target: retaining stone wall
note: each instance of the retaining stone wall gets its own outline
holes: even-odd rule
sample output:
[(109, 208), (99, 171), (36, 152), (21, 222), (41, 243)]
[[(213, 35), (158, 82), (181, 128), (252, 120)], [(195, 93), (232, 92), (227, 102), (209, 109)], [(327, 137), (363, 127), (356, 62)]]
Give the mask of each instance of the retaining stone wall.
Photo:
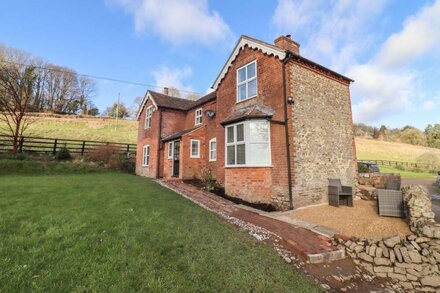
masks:
[(434, 222), (434, 214), (431, 209), (431, 200), (425, 187), (421, 186), (411, 186), (403, 188), (407, 219), (413, 234), (403, 237), (397, 236), (381, 239), (349, 239), (342, 237), (335, 237), (335, 244), (340, 248), (345, 248), (347, 254), (351, 256), (356, 264), (362, 267), (369, 272), (379, 277), (388, 277), (396, 281), (407, 291), (428, 292), (440, 292), (440, 274), (439, 270), (440, 260), (440, 225)]

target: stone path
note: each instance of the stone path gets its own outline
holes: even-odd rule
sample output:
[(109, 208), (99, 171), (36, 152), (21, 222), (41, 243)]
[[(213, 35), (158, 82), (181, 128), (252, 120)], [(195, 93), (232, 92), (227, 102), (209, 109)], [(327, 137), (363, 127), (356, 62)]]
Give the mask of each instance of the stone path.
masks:
[(160, 184), (178, 193), (205, 208), (226, 217), (234, 218), (244, 222), (264, 229), (280, 237), (285, 243), (287, 247), (297, 254), (303, 257), (311, 263), (318, 263), (345, 258), (345, 252), (335, 247), (329, 238), (301, 227), (296, 226), (264, 215), (264, 213), (258, 213), (248, 208), (243, 208), (221, 197), (200, 189), (198, 187), (184, 183), (180, 180), (158, 180)]

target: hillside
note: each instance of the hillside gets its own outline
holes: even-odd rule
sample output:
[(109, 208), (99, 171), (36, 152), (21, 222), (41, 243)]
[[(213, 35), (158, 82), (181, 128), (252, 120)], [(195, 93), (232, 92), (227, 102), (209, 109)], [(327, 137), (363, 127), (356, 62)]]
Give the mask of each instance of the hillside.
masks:
[(356, 148), (357, 156), (358, 160), (385, 160), (396, 161), (415, 162), (417, 157), (425, 153), (432, 153), (436, 154), (440, 157), (440, 149), (426, 147), (407, 144), (394, 142), (390, 142), (378, 140), (356, 137)]
[[(137, 131), (138, 121), (119, 119), (117, 124), (115, 119), (111, 118), (93, 117), (87, 117), (52, 115), (40, 115), (31, 117), (33, 121), (26, 132), (25, 136), (34, 136), (56, 138), (62, 138), (86, 140), (106, 141), (110, 142), (137, 143)], [(1, 132), (4, 132), (4, 125), (0, 125)]]
[[(65, 116), (57, 115), (38, 115), (32, 117), (33, 121), (26, 135), (57, 138), (64, 138), (115, 142), (132, 143), (137, 143), (137, 133), (138, 121), (119, 119), (117, 126), (114, 118), (91, 117)], [(427, 152), (434, 153), (440, 156), (440, 149), (431, 148), (401, 143), (376, 140), (366, 138), (356, 137), (356, 144), (357, 158), (360, 160), (389, 160), (396, 161), (415, 162), (417, 157), (422, 154)]]

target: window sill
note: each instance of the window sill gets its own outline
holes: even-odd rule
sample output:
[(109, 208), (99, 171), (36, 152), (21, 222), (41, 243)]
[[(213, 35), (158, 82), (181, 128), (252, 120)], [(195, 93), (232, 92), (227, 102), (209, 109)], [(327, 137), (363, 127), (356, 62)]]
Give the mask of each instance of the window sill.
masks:
[(200, 156), (196, 157), (190, 156), (191, 159), (200, 159)]
[(264, 166), (258, 165), (227, 165), (223, 168), (227, 169), (244, 168), (273, 168), (273, 166), (271, 165)]
[(242, 103), (248, 101), (257, 97), (259, 95), (255, 95), (255, 96), (247, 98), (243, 100), (239, 101), (238, 98), (237, 96), (237, 100), (236, 104)]
[(148, 167), (150, 165), (142, 165), (142, 167)]

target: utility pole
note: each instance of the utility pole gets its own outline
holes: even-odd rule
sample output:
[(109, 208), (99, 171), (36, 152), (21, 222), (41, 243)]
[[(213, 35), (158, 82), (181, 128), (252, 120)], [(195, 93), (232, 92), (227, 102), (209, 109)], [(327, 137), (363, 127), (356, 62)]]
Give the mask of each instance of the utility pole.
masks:
[(116, 130), (118, 126), (119, 110), (120, 97), (120, 93), (118, 93), (117, 107), (116, 110), (116, 121), (115, 130)]

